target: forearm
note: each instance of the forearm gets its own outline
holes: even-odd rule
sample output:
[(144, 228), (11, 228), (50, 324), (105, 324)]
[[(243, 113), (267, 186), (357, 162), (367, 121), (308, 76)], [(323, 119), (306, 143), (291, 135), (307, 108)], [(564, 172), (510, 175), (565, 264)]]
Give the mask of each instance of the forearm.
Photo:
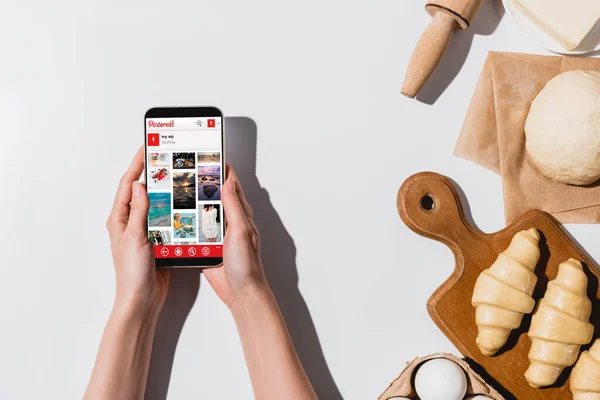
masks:
[(144, 395), (157, 317), (157, 311), (141, 311), (132, 307), (115, 305), (108, 321), (102, 338), (94, 368), (84, 398), (86, 400), (93, 400), (108, 399), (112, 400), (127, 399), (143, 399)]
[(299, 360), (276, 301), (269, 288), (259, 290), (236, 303), (231, 308), (239, 333), (250, 376), (252, 382), (255, 398), (260, 400), (283, 399), (302, 400), (317, 399), (314, 391)]

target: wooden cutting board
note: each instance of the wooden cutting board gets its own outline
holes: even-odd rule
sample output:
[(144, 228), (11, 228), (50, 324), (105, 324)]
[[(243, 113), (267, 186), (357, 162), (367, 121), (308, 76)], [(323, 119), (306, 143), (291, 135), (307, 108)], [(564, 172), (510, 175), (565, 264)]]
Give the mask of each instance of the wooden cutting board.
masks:
[[(572, 398), (568, 383), (571, 368), (567, 368), (553, 387), (535, 390), (529, 386), (523, 375), (529, 365), (528, 354), (531, 342), (526, 333), (530, 324), (531, 315), (525, 316), (519, 329), (512, 332), (508, 342), (494, 358), (481, 355), (475, 341), (478, 332), (475, 320), (475, 310), (470, 303), (475, 282), (480, 273), (494, 262), (499, 253), (506, 249), (515, 233), (523, 229), (536, 228), (540, 233), (541, 258), (535, 271), (539, 279), (533, 296), (536, 300), (543, 297), (548, 281), (555, 278), (558, 265), (571, 257), (582, 261), (589, 279), (588, 294), (593, 304), (592, 323), (598, 328), (600, 321), (600, 311), (598, 282), (600, 277), (596, 264), (574, 241), (554, 218), (548, 214), (537, 210), (528, 212), (513, 224), (501, 231), (491, 234), (482, 233), (466, 221), (457, 190), (448, 178), (432, 172), (423, 172), (412, 176), (405, 181), (398, 192), (397, 207), (401, 218), (410, 229), (421, 235), (445, 243), (453, 252), (457, 261), (453, 273), (431, 296), (427, 305), (430, 316), (441, 330), (464, 356), (475, 361), (504, 389), (505, 397), (523, 400), (563, 400)], [(424, 263), (428, 255), (423, 255)]]

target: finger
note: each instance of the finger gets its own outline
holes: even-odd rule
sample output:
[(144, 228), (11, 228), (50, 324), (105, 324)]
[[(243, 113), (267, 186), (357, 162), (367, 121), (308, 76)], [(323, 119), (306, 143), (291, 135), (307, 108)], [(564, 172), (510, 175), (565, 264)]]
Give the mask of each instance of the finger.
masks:
[(254, 214), (252, 209), (247, 200), (241, 186), (241, 183), (236, 178), (235, 183), (235, 189), (247, 219), (254, 233), (258, 236), (258, 230), (255, 223), (253, 218)]
[(132, 183), (139, 178), (143, 170), (144, 165), (143, 160), (144, 154), (143, 147), (141, 147), (136, 154), (133, 160), (125, 173), (120, 180), (119, 184), (107, 225), (110, 235), (120, 236), (126, 228), (129, 217), (130, 206), (132, 191)]
[(147, 221), (149, 204), (147, 193), (144, 187), (141, 183), (136, 181), (132, 185), (132, 197), (130, 213), (126, 231), (134, 235), (146, 236)]
[[(253, 219), (253, 212), (250, 206), (243, 195), (243, 191), (241, 191), (241, 185), (238, 180), (234, 180), (230, 182), (232, 182), (237, 195), (243, 210), (246, 217), (247, 222), (250, 228), (256, 237), (260, 236), (259, 235), (258, 229)], [(240, 193), (242, 196), (244, 197), (240, 197)]]
[(223, 186), (222, 201), (224, 210), (227, 216), (228, 230), (235, 227), (239, 228), (248, 226), (248, 221), (235, 189), (235, 184), (232, 180), (228, 179)]
[(248, 220), (252, 221), (253, 217), (253, 211), (243, 191), (241, 184), (235, 171), (233, 168), (230, 168), (228, 178), (234, 181), (236, 193), (239, 199), (245, 214)]

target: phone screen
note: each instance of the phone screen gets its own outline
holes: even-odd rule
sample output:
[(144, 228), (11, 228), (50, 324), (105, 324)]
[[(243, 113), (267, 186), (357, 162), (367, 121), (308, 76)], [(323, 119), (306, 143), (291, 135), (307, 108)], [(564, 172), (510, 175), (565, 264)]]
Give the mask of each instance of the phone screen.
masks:
[[(148, 227), (148, 237), (153, 246), (157, 266), (216, 266), (222, 262), (224, 229), (224, 217), (221, 200), (221, 187), (224, 177), (223, 142), (223, 124), (222, 115), (218, 109), (208, 108), (151, 109), (146, 115), (145, 121), (146, 155), (146, 183), (149, 200)], [(177, 116), (164, 116), (170, 113)], [(199, 116), (186, 116), (194, 113)]]

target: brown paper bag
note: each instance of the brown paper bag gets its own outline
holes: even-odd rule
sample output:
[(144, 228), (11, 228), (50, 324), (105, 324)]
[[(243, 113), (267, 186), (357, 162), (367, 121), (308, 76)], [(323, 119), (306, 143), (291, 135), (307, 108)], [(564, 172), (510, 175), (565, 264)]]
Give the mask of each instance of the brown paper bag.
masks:
[(529, 210), (538, 209), (548, 212), (563, 223), (600, 223), (600, 187), (598, 183), (585, 187), (570, 186), (547, 178), (539, 172), (526, 152), (524, 125), (532, 101), (549, 80), (562, 72), (579, 69), (600, 71), (600, 59), (577, 58), (494, 52), (490, 52), (476, 87), (454, 152), (456, 156), (470, 160), (501, 175), (503, 188), (506, 223), (510, 223)]

